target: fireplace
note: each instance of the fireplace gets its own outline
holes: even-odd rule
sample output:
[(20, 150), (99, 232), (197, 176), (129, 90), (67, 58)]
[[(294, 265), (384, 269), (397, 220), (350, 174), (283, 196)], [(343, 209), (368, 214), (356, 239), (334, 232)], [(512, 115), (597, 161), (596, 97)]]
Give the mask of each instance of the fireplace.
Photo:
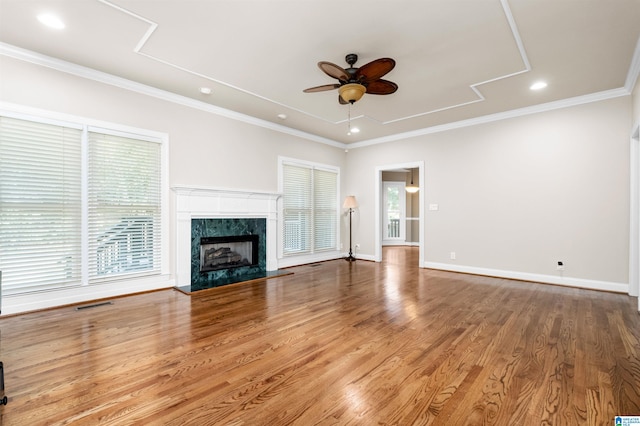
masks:
[(235, 268), (245, 266), (255, 266), (259, 264), (259, 235), (235, 235), (231, 236), (203, 237), (200, 240), (200, 274), (224, 269)]
[[(176, 193), (176, 288), (186, 293), (250, 279), (267, 276), (283, 272), (278, 270), (277, 247), (277, 200), (281, 194), (253, 191), (247, 191), (187, 186), (175, 186), (171, 189)], [(258, 235), (258, 264), (251, 266), (241, 266), (202, 272), (200, 270), (200, 251), (201, 239), (207, 237), (221, 237), (235, 235)]]

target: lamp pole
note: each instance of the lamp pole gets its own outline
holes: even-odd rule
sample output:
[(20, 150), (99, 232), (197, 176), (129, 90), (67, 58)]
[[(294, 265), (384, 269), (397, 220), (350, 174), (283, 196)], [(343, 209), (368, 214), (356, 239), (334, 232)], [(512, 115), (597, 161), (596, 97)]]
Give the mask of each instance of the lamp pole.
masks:
[(350, 195), (345, 198), (343, 206), (344, 209), (348, 209), (349, 213), (349, 255), (344, 259), (350, 262), (352, 262), (356, 260), (353, 254), (352, 247), (352, 214), (355, 208), (359, 207), (355, 197), (356, 196)]
[(349, 255), (344, 259), (350, 262), (356, 261), (356, 259), (353, 255), (352, 248), (352, 216), (353, 208), (349, 207), (349, 231), (350, 237), (349, 241), (350, 241), (349, 251)]

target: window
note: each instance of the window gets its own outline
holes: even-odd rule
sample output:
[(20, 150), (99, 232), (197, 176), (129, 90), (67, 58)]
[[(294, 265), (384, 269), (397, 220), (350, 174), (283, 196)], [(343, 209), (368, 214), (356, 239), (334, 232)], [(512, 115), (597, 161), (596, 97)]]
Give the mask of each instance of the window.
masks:
[(161, 141), (90, 128), (82, 125), (51, 123), (0, 116), (0, 268), (3, 274), (3, 290), (7, 295), (93, 284), (119, 278), (160, 273), (161, 233)]
[(406, 199), (405, 182), (397, 182), (385, 181), (383, 184), (383, 201), (384, 205), (383, 218), (384, 229), (383, 230), (384, 240), (399, 240), (404, 241), (406, 238)]
[(0, 117), (0, 269), (3, 275), (3, 292), (9, 294), (57, 287), (79, 285), (81, 281), (80, 261), (81, 257), (81, 129)]
[(314, 164), (291, 161), (282, 161), (281, 166), (283, 201), (283, 255), (311, 254), (324, 251), (336, 250), (338, 234), (338, 188), (339, 176), (338, 169)]
[(102, 279), (121, 274), (154, 271), (158, 270), (160, 262), (160, 251), (156, 249), (156, 241), (161, 236), (154, 230), (159, 229), (161, 192), (160, 181), (160, 147), (158, 143), (112, 135), (90, 132), (88, 148), (88, 196), (89, 252), (89, 280)]

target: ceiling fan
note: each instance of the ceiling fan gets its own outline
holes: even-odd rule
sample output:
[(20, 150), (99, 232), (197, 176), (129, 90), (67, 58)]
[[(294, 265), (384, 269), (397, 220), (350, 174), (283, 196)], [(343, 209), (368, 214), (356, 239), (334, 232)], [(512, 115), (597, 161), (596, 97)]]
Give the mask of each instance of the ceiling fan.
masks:
[(339, 83), (324, 85), (313, 87), (303, 90), (303, 92), (308, 93), (318, 92), (339, 89), (339, 95), (338, 99), (340, 104), (352, 104), (361, 99), (365, 92), (370, 94), (383, 95), (387, 95), (396, 92), (398, 88), (397, 84), (381, 78), (389, 72), (395, 67), (395, 60), (388, 58), (381, 58), (368, 63), (356, 69), (353, 65), (357, 62), (358, 56), (354, 53), (346, 55), (345, 60), (349, 64), (349, 68), (345, 69), (330, 62), (322, 61), (318, 63), (318, 67), (325, 73), (331, 77), (339, 80)]

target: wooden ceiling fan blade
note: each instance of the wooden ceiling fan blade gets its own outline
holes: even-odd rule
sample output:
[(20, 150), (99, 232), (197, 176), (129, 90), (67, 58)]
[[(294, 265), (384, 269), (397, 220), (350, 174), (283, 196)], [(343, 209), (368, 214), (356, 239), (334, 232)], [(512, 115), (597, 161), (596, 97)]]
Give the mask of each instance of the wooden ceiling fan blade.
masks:
[(335, 83), (337, 84), (332, 84), (324, 85), (308, 88), (303, 90), (304, 93), (311, 93), (332, 90), (336, 89), (340, 87), (340, 84)]
[(326, 61), (322, 61), (318, 63), (318, 67), (324, 72), (331, 77), (335, 78), (341, 81), (345, 82), (349, 80), (349, 75), (347, 71), (343, 68), (335, 64)]
[(369, 83), (379, 79), (385, 75), (392, 70), (395, 66), (395, 60), (388, 58), (381, 58), (365, 64), (356, 71), (356, 78), (360, 81), (364, 83)]
[(387, 80), (379, 79), (379, 80), (368, 83), (366, 93), (370, 94), (383, 95), (387, 95), (396, 92), (398, 88), (397, 84)]

